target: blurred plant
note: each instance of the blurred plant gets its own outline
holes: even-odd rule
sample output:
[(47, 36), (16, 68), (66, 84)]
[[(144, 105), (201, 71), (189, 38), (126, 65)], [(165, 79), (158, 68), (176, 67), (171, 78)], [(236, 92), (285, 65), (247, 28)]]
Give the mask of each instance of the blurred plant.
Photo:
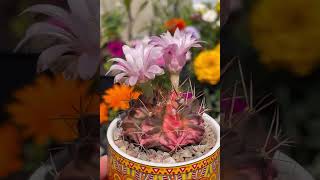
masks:
[[(214, 5), (213, 5), (210, 3), (206, 3), (198, 2), (193, 4), (193, 10), (200, 16), (203, 21), (210, 23), (212, 23), (219, 20), (218, 17), (219, 17), (220, 9), (220, 1), (219, 1)], [(195, 14), (194, 16), (196, 16)]]
[(0, 129), (0, 143), (1, 141), (0, 148), (0, 177), (6, 177), (10, 174), (18, 171), (22, 169), (23, 164), (22, 149), (22, 140), (16, 127), (8, 123), (6, 124), (1, 124)]
[(308, 75), (314, 71), (320, 64), (320, 48), (317, 46), (310, 46), (310, 44), (317, 44), (320, 40), (320, 16), (319, 11), (320, 5), (320, 1), (316, 0), (311, 0), (307, 3), (297, 0), (293, 0), (288, 3), (287, 1), (267, 0), (261, 0), (254, 3), (250, 18), (250, 27), (254, 46), (260, 54), (260, 59), (262, 63), (273, 69), (280, 68), (290, 71), (299, 76), (303, 76)]
[[(223, 162), (222, 167), (224, 170), (221, 177), (228, 180), (234, 179), (240, 176), (246, 179), (254, 179), (258, 180), (271, 179), (289, 179), (296, 180), (300, 179), (313, 180), (310, 174), (294, 160), (287, 156), (282, 151), (286, 150), (296, 143), (292, 139), (285, 136), (285, 132), (281, 128), (282, 124), (280, 118), (280, 108), (276, 105), (271, 119), (267, 114), (276, 101), (269, 93), (259, 98), (255, 96), (253, 89), (254, 85), (252, 79), (247, 83), (239, 60), (238, 64), (240, 75), (240, 79), (230, 82), (225, 78), (223, 91), (222, 102), (227, 102), (222, 106), (221, 117), (221, 130), (222, 153), (221, 157)], [(231, 61), (224, 69), (225, 73), (230, 66), (235, 61)], [(232, 74), (230, 69), (229, 73)]]
[(124, 22), (123, 17), (123, 13), (124, 13), (119, 7), (118, 9), (111, 12), (104, 12), (106, 13), (101, 16), (101, 47), (103, 47), (110, 41), (121, 38), (121, 33), (123, 30)]
[[(166, 25), (179, 25), (182, 30), (188, 22), (189, 24), (189, 17), (191, 13), (190, 3), (192, 3), (190, 1), (186, 0), (187, 1), (175, 0), (164, 0), (162, 1), (152, 0), (151, 3), (152, 8), (153, 12), (153, 18), (150, 24), (149, 24), (143, 29), (147, 29), (149, 32), (149, 34), (159, 34), (171, 28)], [(171, 32), (172, 32), (176, 31), (172, 29)]]
[(146, 8), (149, 3), (149, 1), (148, 0), (144, 0), (140, 5), (136, 14), (133, 14), (132, 11), (132, 0), (123, 0), (124, 5), (126, 10), (127, 18), (126, 25), (127, 23), (128, 31), (128, 38), (129, 40), (133, 38), (133, 27), (135, 23), (136, 19), (145, 8)]
[[(224, 179), (230, 180), (240, 176), (246, 179), (252, 179), (261, 180), (268, 179), (272, 180), (278, 177), (279, 169), (276, 169), (272, 159), (276, 151), (277, 151), (284, 146), (288, 146), (293, 142), (288, 138), (284, 138), (280, 130), (279, 113), (278, 107), (274, 112), (274, 113), (269, 130), (265, 125), (266, 124), (261, 117), (261, 111), (272, 105), (275, 101), (274, 100), (268, 101), (266, 96), (256, 102), (253, 101), (254, 99), (252, 79), (250, 82), (249, 90), (248, 92), (241, 65), (239, 61), (239, 67), (242, 89), (243, 93), (239, 93), (239, 83), (236, 82), (233, 87), (225, 89), (224, 94), (222, 98), (222, 102), (231, 101), (230, 106), (222, 106), (221, 117), (221, 136), (223, 149), (221, 158), (225, 163), (221, 165), (225, 170), (221, 172)], [(244, 100), (239, 111), (236, 108), (235, 104), (236, 100), (239, 101)]]
[(194, 62), (194, 71), (198, 80), (201, 82), (205, 82), (211, 84), (211, 85), (215, 85), (219, 82), (220, 78), (220, 45), (217, 45), (216, 49), (210, 50), (202, 51), (196, 58)]
[[(15, 92), (16, 101), (8, 105), (7, 109), (10, 116), (10, 120), (16, 123), (18, 126), (23, 128), (21, 132), (24, 138), (33, 138), (37, 144), (43, 144), (51, 140), (60, 142), (73, 141), (77, 136), (77, 132), (74, 133), (77, 117), (87, 113), (97, 113), (98, 109), (96, 105), (99, 101), (99, 96), (88, 94), (91, 82), (67, 81), (62, 76), (58, 76), (52, 79), (44, 75), (37, 78), (34, 84), (25, 87)], [(84, 102), (87, 104), (82, 104)]]
[[(48, 19), (34, 24), (27, 30), (24, 38), (17, 46), (16, 51), (21, 49), (32, 38), (40, 36), (52, 36), (60, 40), (49, 47), (42, 47), (45, 49), (41, 54), (38, 61), (38, 73), (49, 69), (54, 72), (63, 72), (66, 77), (75, 79), (79, 76), (83, 79), (88, 79), (94, 76), (99, 69), (98, 67), (101, 62), (100, 59), (99, 49), (100, 45), (99, 14), (99, 0), (80, 0), (76, 2), (73, 0), (68, 0), (70, 11), (61, 8), (57, 6), (46, 4), (35, 5), (28, 8), (22, 13), (31, 13), (42, 14), (49, 17)], [(49, 20), (53, 20), (58, 23), (53, 23)]]

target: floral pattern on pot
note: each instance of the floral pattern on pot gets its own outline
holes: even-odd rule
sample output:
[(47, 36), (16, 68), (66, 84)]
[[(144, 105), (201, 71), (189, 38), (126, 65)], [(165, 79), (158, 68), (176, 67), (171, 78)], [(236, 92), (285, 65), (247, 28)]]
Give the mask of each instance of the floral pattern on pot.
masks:
[(216, 150), (213, 154), (206, 158), (201, 160), (184, 166), (170, 167), (158, 167), (150, 166), (131, 161), (121, 155), (114, 150), (113, 150), (111, 146), (109, 148), (109, 179), (120, 180), (197, 180), (219, 180), (220, 178), (219, 174), (220, 170), (220, 149)]

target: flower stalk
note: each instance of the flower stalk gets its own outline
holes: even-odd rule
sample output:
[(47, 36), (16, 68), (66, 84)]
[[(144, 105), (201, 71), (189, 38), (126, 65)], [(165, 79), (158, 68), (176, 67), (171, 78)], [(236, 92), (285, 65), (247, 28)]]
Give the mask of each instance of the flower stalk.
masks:
[(170, 75), (170, 79), (174, 89), (175, 89), (176, 92), (179, 92), (179, 85), (180, 77), (180, 73), (171, 73)]

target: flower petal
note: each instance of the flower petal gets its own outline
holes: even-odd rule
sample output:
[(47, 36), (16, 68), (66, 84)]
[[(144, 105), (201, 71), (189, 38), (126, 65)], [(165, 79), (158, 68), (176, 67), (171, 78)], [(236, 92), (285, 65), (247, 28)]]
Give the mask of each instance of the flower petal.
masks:
[(54, 36), (63, 40), (67, 42), (71, 42), (74, 38), (70, 33), (59, 27), (47, 23), (41, 22), (40, 23), (36, 23), (31, 26), (27, 31), (25, 37), (21, 40), (17, 46), (14, 51), (16, 52), (17, 51), (31, 38), (35, 36), (44, 35), (49, 35)]
[(70, 45), (66, 45), (62, 44), (64, 45), (59, 45), (53, 46), (49, 48), (42, 52), (40, 56), (39, 57), (37, 64), (37, 71), (40, 72), (44, 71), (48, 69), (51, 63), (52, 63), (59, 57), (66, 53), (70, 50), (71, 50), (69, 46)]
[(132, 76), (129, 78), (129, 82), (128, 80), (129, 84), (127, 85), (133, 86), (137, 83), (138, 79), (138, 77), (136, 76)]
[(81, 55), (78, 60), (78, 72), (80, 76), (81, 79), (88, 79), (92, 77), (98, 69), (99, 62), (99, 58), (97, 56), (86, 54), (88, 53), (85, 53)]
[(157, 65), (152, 65), (148, 70), (147, 72), (155, 74), (163, 74), (164, 72), (164, 70)]
[(113, 76), (118, 74), (122, 72), (124, 72), (128, 73), (128, 71), (124, 66), (117, 64), (113, 65), (112, 65), (109, 70), (106, 74), (107, 75), (111, 75)]
[(78, 61), (74, 60), (68, 64), (63, 72), (63, 77), (64, 75), (65, 79), (74, 80), (78, 78), (79, 76), (77, 70), (77, 62)]
[(117, 83), (121, 81), (122, 81), (122, 79), (128, 74), (126, 73), (121, 73), (117, 75), (116, 75), (114, 79), (114, 82)]
[(70, 8), (72, 14), (78, 15), (79, 17), (80, 18), (85, 21), (89, 21), (90, 15), (89, 10), (87, 4), (87, 0), (68, 0), (68, 4)]
[(69, 26), (72, 24), (71, 21), (69, 14), (67, 11), (57, 6), (46, 4), (38, 4), (40, 5), (35, 5), (28, 8), (22, 12), (22, 14), (27, 13), (39, 13), (44, 14), (53, 18), (59, 20), (63, 22), (65, 22), (66, 25)]
[(131, 67), (128, 63), (128, 62), (123, 59), (119, 58), (113, 58), (108, 61), (115, 62), (116, 62), (128, 69), (132, 68)]

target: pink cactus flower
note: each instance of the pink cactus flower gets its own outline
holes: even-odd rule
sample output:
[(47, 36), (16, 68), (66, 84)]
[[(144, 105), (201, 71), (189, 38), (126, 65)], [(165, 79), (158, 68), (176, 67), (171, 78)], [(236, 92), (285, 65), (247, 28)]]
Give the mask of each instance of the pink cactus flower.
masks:
[(193, 47), (201, 47), (200, 42), (198, 39), (193, 36), (193, 34), (182, 31), (181, 32), (178, 28), (174, 33), (173, 37), (169, 32), (163, 34), (159, 37), (155, 36), (151, 38), (150, 44), (154, 45), (161, 48), (166, 69), (172, 73), (179, 73), (185, 65), (188, 60), (188, 55), (191, 55), (190, 54), (189, 50)]
[(131, 86), (137, 85), (135, 84), (139, 83), (143, 83), (153, 79), (158, 75), (163, 75), (164, 71), (157, 63), (157, 61), (161, 55), (161, 47), (155, 47), (151, 45), (138, 44), (136, 47), (132, 48), (126, 45), (123, 46), (123, 50), (126, 60), (119, 58), (114, 58), (110, 60), (118, 63), (113, 65), (112, 65), (108, 73), (106, 73), (115, 76), (114, 80), (117, 84), (117, 82), (121, 82)]

